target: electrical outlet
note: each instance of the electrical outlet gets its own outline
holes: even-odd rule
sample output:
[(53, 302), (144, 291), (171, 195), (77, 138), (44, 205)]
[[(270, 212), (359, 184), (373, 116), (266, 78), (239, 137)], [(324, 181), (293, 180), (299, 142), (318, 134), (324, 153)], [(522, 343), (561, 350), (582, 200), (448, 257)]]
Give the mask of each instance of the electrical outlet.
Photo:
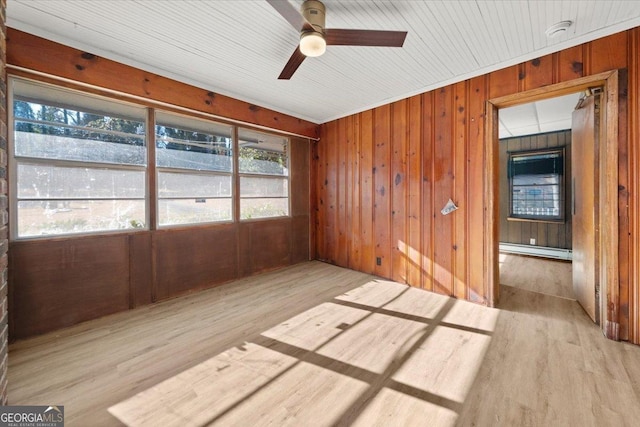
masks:
[(381, 257), (376, 257), (376, 264), (377, 266), (381, 266), (382, 262)]
[(534, 238), (530, 238), (530, 245), (536, 245), (536, 239)]

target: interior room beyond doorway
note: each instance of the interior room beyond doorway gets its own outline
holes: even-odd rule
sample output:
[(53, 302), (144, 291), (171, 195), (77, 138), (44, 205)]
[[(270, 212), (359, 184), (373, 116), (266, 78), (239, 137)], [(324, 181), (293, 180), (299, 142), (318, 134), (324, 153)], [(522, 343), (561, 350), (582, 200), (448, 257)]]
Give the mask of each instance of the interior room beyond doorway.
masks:
[[(565, 298), (575, 299), (572, 287), (572, 228), (571, 205), (572, 196), (571, 175), (571, 130), (572, 114), (581, 94), (577, 92), (571, 94), (505, 108), (499, 110), (499, 163), (500, 225), (499, 229), (500, 249), (500, 284)], [(548, 170), (548, 165), (554, 167), (556, 172)]]

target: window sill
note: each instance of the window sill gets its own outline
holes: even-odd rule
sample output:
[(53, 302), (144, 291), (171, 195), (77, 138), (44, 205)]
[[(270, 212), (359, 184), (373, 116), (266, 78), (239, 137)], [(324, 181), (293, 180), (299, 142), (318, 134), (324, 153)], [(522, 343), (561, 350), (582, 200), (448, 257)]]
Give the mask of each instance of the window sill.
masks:
[(537, 219), (531, 218), (509, 217), (507, 217), (507, 221), (522, 222), (545, 223), (562, 224), (566, 223), (566, 219), (561, 219), (539, 218), (535, 218)]

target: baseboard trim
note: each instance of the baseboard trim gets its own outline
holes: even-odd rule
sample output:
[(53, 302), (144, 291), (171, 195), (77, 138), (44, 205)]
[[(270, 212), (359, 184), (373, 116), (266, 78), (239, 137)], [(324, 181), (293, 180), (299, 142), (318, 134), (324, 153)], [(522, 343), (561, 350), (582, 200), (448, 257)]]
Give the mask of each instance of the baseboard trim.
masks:
[(572, 251), (569, 249), (565, 249), (553, 248), (529, 245), (525, 245), (506, 243), (499, 243), (499, 248), (500, 252), (515, 254), (525, 255), (556, 259), (567, 260), (572, 260)]

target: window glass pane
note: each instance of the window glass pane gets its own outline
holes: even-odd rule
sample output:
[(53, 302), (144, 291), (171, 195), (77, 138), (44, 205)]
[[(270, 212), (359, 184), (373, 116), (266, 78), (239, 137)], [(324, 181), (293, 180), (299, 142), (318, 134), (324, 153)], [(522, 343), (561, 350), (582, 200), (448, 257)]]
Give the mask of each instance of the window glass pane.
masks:
[(72, 90), (15, 78), (10, 80), (13, 91), (13, 102), (14, 148), (16, 175), (11, 192), (17, 200), (17, 209), (12, 220), (17, 230), (17, 237), (29, 237), (146, 228), (146, 141), (145, 132), (146, 108)]
[(228, 221), (233, 219), (232, 213), (233, 211), (231, 198), (195, 198), (190, 199), (160, 199), (158, 203), (159, 207), (158, 217), (161, 226), (171, 225), (200, 223), (205, 222)]
[(62, 167), (58, 166), (20, 163), (17, 167), (17, 195), (19, 199), (65, 199), (72, 198), (89, 199), (112, 198), (145, 198), (145, 172), (136, 170), (101, 169), (82, 167)]
[(232, 179), (230, 175), (207, 175), (197, 174), (160, 172), (158, 175), (158, 192), (160, 198), (185, 198), (208, 197), (231, 197), (232, 189)]
[(158, 176), (159, 210), (159, 225), (185, 224), (205, 222), (228, 221), (233, 219), (233, 205), (231, 197), (232, 191), (232, 175), (174, 173), (160, 172)]
[(145, 228), (145, 200), (139, 200), (36, 200), (18, 201), (18, 237), (28, 237), (91, 232)]
[(242, 198), (265, 197), (288, 197), (288, 178), (256, 177), (248, 177), (244, 176), (240, 178), (240, 189)]
[(564, 198), (562, 188), (563, 182), (562, 178), (563, 170), (563, 150), (543, 151), (510, 154), (509, 171), (511, 190), (511, 216), (516, 218), (558, 220), (564, 218)]
[(251, 173), (258, 174), (288, 176), (288, 139), (284, 137), (276, 135), (244, 129), (239, 129), (238, 133), (239, 137), (239, 171), (242, 173)]
[(560, 180), (558, 175), (518, 175), (513, 178), (513, 214), (530, 216), (543, 217), (560, 216), (561, 211)]
[(28, 100), (16, 94), (14, 102), (14, 126), (15, 152), (17, 156), (78, 161), (141, 165), (146, 164), (144, 125), (144, 120), (132, 119), (116, 115), (91, 112), (74, 107), (50, 102)]
[(38, 104), (54, 105), (68, 109), (72, 109), (114, 117), (119, 117), (137, 121), (144, 122), (146, 117), (146, 108), (137, 105), (111, 99), (44, 83), (16, 78), (11, 80), (15, 99), (19, 99), (29, 102), (34, 102)]
[(156, 164), (161, 167), (231, 172), (233, 163), (231, 127), (217, 123), (170, 115), (165, 113), (159, 113), (156, 118)]
[(253, 198), (241, 199), (240, 204), (240, 219), (250, 219), (287, 216), (289, 213), (288, 198), (265, 198)]

